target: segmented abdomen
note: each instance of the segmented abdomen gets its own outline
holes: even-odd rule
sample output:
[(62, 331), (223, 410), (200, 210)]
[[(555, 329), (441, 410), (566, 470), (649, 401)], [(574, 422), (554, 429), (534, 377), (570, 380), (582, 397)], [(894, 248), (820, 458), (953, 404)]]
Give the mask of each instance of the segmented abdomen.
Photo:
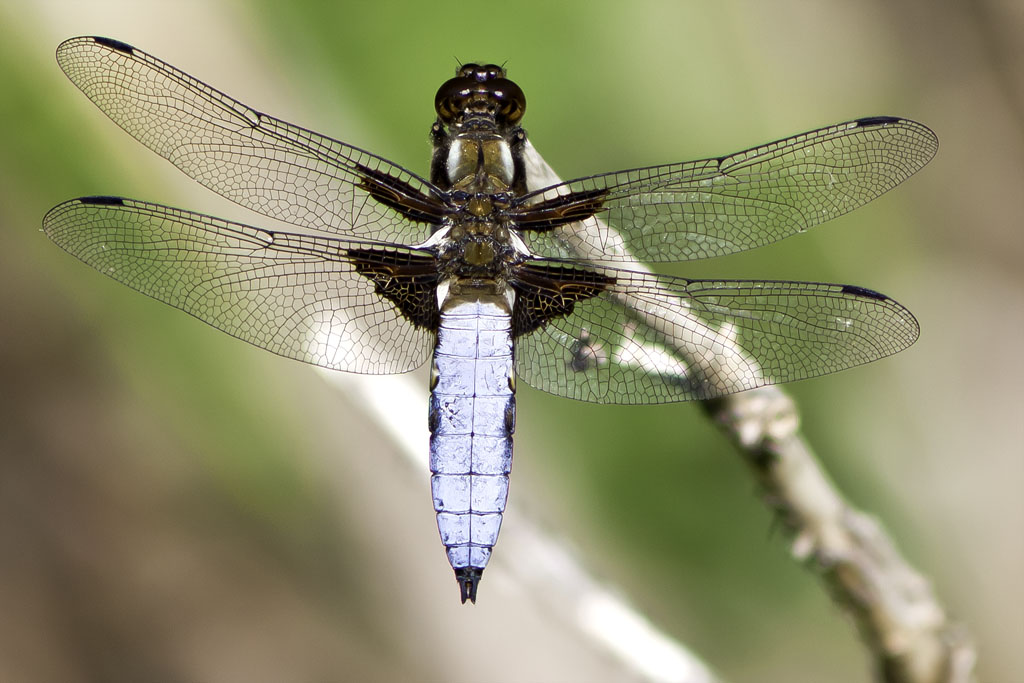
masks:
[(429, 412), (432, 491), (438, 526), (450, 562), (460, 580), (471, 577), (474, 587), (497, 539), (508, 490), (508, 475), (511, 469), (514, 409), (513, 357), (509, 306), (503, 296), (487, 296), (443, 305), (434, 360), (434, 377)]

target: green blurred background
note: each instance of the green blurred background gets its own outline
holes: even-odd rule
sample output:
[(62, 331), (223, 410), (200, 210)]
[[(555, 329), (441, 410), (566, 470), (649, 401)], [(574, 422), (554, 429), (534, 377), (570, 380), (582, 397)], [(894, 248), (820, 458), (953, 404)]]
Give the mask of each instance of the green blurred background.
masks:
[[(461, 59), (502, 62), (527, 94), (530, 138), (563, 177), (722, 154), (853, 117), (886, 114), (915, 117), (939, 133), (940, 155), (919, 175), (877, 203), (785, 243), (722, 260), (663, 269), (683, 275), (801, 279), (854, 283), (889, 293), (913, 310), (923, 327), (920, 342), (897, 357), (846, 373), (793, 385), (807, 435), (842, 490), (885, 522), (912, 563), (930, 577), (939, 596), (978, 639), (984, 678), (1009, 681), (1023, 669), (1024, 435), (1022, 403), (1024, 148), (1024, 6), (1015, 1), (944, 2), (516, 2), (512, 3), (0, 2), (0, 660), (0, 679), (14, 681), (282, 680), (631, 681), (622, 666), (564, 627), (559, 614), (494, 571), (482, 582), (479, 605), (463, 608), (436, 534), (427, 480), (406, 466), (352, 391), (339, 393), (308, 368), (247, 346), (99, 275), (57, 249), (38, 230), (48, 208), (75, 195), (120, 194), (269, 225), (199, 187), (116, 128), (65, 79), (52, 58), (57, 43), (73, 35), (98, 34), (130, 42), (261, 110), (366, 148), (426, 174), (433, 93)], [(833, 606), (811, 572), (793, 561), (743, 464), (697, 406), (593, 407), (522, 389), (512, 497), (520, 510), (573, 548), (600, 579), (615, 585), (660, 627), (689, 645), (730, 681), (868, 681), (871, 669), (851, 623)]]

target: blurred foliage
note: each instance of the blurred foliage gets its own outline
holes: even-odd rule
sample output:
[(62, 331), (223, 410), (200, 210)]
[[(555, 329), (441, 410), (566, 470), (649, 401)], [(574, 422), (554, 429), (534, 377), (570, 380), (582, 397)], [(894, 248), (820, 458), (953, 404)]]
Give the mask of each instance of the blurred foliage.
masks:
[[(336, 641), (339, 649), (308, 669), (316, 679), (386, 680), (445, 671), (429, 658), (435, 601), (463, 634), (488, 617), (487, 604), (456, 612), (455, 584), (432, 581), (447, 574), (441, 550), (412, 569), (437, 596), (413, 598), (397, 572), (361, 559), (397, 523), (379, 508), (398, 507), (390, 482), (367, 492), (344, 481), (391, 458), (352, 408), (333, 398), (303, 367), (257, 351), (95, 274), (51, 246), (37, 230), (44, 211), (66, 198), (90, 194), (125, 194), (176, 205), (179, 191), (164, 185), (158, 160), (137, 171), (134, 143), (91, 109), (52, 62), (53, 45), (30, 38), (44, 19), (1, 8), (0, 16), (19, 25), (0, 44), (0, 284), (6, 296), (0, 353), (5, 382), (3, 452), (8, 469), (45, 492), (49, 469), (63, 472), (72, 458), (89, 456), (95, 482), (116, 471), (126, 491), (72, 504), (59, 499), (53, 509), (91, 510), (112, 495), (119, 513), (150, 521), (149, 504), (220, 553), (245, 545), (250, 562), (225, 561), (223, 583), (194, 586), (210, 602), (238, 593), (209, 624), (250, 600), (274, 618), (266, 643), (293, 628), (310, 642), (294, 651), (313, 657)], [(924, 56), (930, 52), (901, 33), (917, 15), (910, 4), (890, 17), (882, 8), (838, 2), (776, 8), (756, 3), (334, 3), (299, 2), (216, 5), (221, 18), (220, 39), (176, 51), (142, 42), (164, 40), (162, 5), (126, 19), (115, 4), (96, 8), (88, 26), (131, 26), (127, 34), (109, 32), (234, 95), (231, 83), (211, 80), (196, 64), (216, 63), (236, 40), (271, 66), (266, 82), (285, 83), (325, 120), (342, 110), (352, 118), (316, 128), (425, 174), (434, 91), (461, 60), (503, 62), (528, 96), (525, 125), (537, 147), (564, 177), (722, 154), (844, 119), (877, 114), (906, 115), (937, 127), (950, 98)], [(523, 389), (520, 398), (513, 499), (550, 524), (606, 578), (623, 587), (655, 622), (694, 647), (730, 680), (866, 680), (866, 665), (851, 628), (789, 554), (746, 471), (697, 406), (595, 407)], [(917, 312), (939, 272), (949, 228), (924, 223), (944, 212), (921, 206), (933, 181), (917, 179), (875, 204), (785, 243), (723, 260), (666, 267), (671, 274), (851, 282), (888, 292)], [(854, 503), (882, 513), (929, 566), (942, 566), (951, 550), (916, 538), (891, 473), (870, 468), (897, 459), (915, 435), (899, 414), (871, 414), (872, 405), (909, 408), (906, 356), (919, 352), (918, 366), (942, 362), (926, 339), (918, 350), (869, 367), (795, 386), (809, 437)], [(50, 544), (39, 566), (66, 563), (70, 575), (103, 574), (104, 558), (119, 557), (102, 542), (81, 557), (65, 549), (80, 528), (66, 521), (38, 534)], [(9, 497), (7, 533), (50, 502)], [(504, 658), (544, 647), (514, 621)], [(305, 103), (246, 101), (274, 115), (303, 109)], [(79, 626), (92, 624), (88, 609), (99, 593), (81, 589)], [(424, 478), (416, 506), (427, 530), (432, 517)], [(942, 335), (941, 316), (922, 319), (925, 335)], [(922, 446), (905, 467), (911, 470), (928, 455)], [(138, 616), (123, 622), (170, 630)], [(336, 458), (345, 463), (334, 473), (319, 458)], [(181, 12), (203, 17), (201, 6), (184, 3)], [(205, 669), (167, 664), (171, 674)], [(170, 533), (143, 523), (145, 537)], [(368, 499), (377, 507), (361, 513), (354, 502)], [(485, 580), (481, 602), (493, 599)]]

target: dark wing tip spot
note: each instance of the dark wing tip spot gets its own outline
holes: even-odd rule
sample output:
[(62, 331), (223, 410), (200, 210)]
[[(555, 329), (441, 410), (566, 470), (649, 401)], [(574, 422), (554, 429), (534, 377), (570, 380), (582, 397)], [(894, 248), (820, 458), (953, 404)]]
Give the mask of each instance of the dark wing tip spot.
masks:
[(128, 54), (132, 54), (135, 48), (132, 46), (124, 42), (109, 38), (96, 36), (91, 39), (101, 45)]
[(113, 196), (89, 196), (79, 198), (78, 201), (83, 204), (93, 205), (122, 206), (124, 205), (124, 198)]
[(889, 297), (876, 291), (869, 289), (853, 285), (843, 285), (840, 293), (847, 294), (883, 301), (889, 300)]
[(854, 120), (860, 126), (865, 126), (881, 125), (891, 123), (896, 123), (904, 120), (898, 117), (886, 116), (876, 116), (872, 117), (866, 117)]

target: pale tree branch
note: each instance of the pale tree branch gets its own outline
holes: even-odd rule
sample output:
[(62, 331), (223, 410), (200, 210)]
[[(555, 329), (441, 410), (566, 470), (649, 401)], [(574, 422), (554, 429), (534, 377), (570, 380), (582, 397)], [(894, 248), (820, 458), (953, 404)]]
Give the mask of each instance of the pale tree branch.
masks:
[(726, 432), (760, 484), (764, 500), (793, 535), (791, 550), (794, 558), (813, 567), (836, 602), (852, 616), (872, 656), (880, 679), (891, 683), (967, 683), (974, 680), (975, 650), (964, 628), (949, 620), (926, 579), (906, 562), (881, 524), (873, 517), (851, 506), (832, 483), (799, 431), (799, 416), (793, 400), (778, 387), (769, 386), (704, 403), (707, 413)]
[[(799, 431), (799, 413), (793, 400), (777, 386), (767, 386), (703, 403), (710, 417), (723, 428), (759, 480), (765, 502), (777, 513), (793, 536), (793, 557), (814, 566), (835, 601), (854, 618), (881, 679), (890, 683), (968, 683), (974, 680), (975, 650), (965, 629), (949, 620), (926, 579), (904, 560), (880, 522), (849, 505), (827, 475)], [(712, 357), (664, 335), (666, 347), (686, 366), (697, 370), (704, 379), (718, 386), (732, 377), (760, 377), (760, 369), (731, 336), (706, 326), (687, 312), (689, 307), (680, 301), (675, 329), (700, 329), (700, 337), (727, 351)], [(649, 273), (647, 266), (630, 257), (620, 237), (604, 223), (593, 217), (564, 230), (561, 238), (579, 257), (599, 266), (603, 255), (588, 245), (601, 244), (617, 253), (616, 266)], [(528, 142), (528, 175), (531, 191), (559, 183), (560, 179)], [(639, 322), (664, 332), (665, 324), (634, 305), (627, 295), (619, 300)], [(581, 240), (578, 230), (598, 230), (601, 240)], [(663, 320), (670, 309), (667, 305), (658, 312)]]

